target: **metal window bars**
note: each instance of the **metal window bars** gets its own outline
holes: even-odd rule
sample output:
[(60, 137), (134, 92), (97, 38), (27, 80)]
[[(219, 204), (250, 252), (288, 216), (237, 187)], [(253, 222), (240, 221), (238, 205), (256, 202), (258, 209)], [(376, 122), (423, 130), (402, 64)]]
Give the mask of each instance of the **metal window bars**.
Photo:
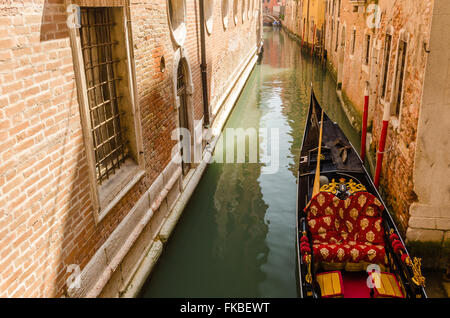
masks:
[(121, 78), (114, 75), (114, 67), (120, 60), (114, 58), (113, 47), (118, 45), (119, 41), (112, 41), (112, 29), (114, 25), (112, 8), (104, 7), (81, 7), (81, 19), (80, 38), (86, 78), (87, 90), (96, 164), (97, 183), (101, 184), (115, 174), (128, 156), (127, 141), (120, 120), (123, 115), (119, 109), (119, 103), (122, 96), (119, 96), (117, 86)]

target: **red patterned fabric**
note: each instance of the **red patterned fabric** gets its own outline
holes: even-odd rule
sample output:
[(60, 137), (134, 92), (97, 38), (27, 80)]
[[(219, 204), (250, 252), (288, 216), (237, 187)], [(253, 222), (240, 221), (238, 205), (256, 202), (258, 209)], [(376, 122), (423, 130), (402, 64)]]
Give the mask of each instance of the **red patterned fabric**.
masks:
[(313, 244), (314, 257), (318, 260), (328, 262), (334, 261), (336, 257), (339, 247), (340, 246), (336, 244), (332, 244), (324, 243), (322, 244)]
[(335, 217), (333, 216), (323, 216), (321, 217), (313, 218), (308, 221), (308, 224), (312, 237), (314, 243), (321, 242), (332, 242), (336, 243), (338, 235), (334, 225)]
[(365, 250), (366, 253), (364, 257), (364, 261), (370, 263), (384, 264), (385, 262), (385, 257), (386, 253), (385, 250), (384, 245), (367, 245), (366, 252)]
[(353, 195), (354, 198), (351, 200), (356, 203), (360, 210), (360, 216), (380, 217), (384, 209), (383, 204), (373, 195), (368, 192), (358, 192)]
[(384, 230), (382, 222), (382, 218), (378, 217), (370, 217), (364, 216), (359, 218), (357, 224), (358, 231), (357, 240), (359, 242), (368, 242), (374, 244), (384, 244)]
[(307, 214), (307, 218), (308, 222), (311, 219), (324, 216), (335, 216), (337, 212), (338, 206), (340, 204), (340, 200), (332, 194), (327, 192), (321, 192), (314, 197), (313, 197), (309, 205), (304, 209)]
[(384, 263), (385, 257), (385, 249), (383, 245), (375, 245), (361, 244), (354, 241), (351, 241), (345, 244), (333, 244), (327, 243), (313, 244), (313, 250), (315, 259), (320, 261), (341, 263), (344, 262), (358, 263), (364, 261), (370, 263)]
[(353, 263), (358, 263), (363, 260), (366, 250), (366, 246), (356, 243), (358, 242), (352, 241), (350, 241), (345, 244), (343, 244), (343, 246), (346, 252), (347, 256), (347, 261)]
[(385, 263), (384, 237), (384, 232), (381, 215), (383, 207), (380, 201), (374, 196), (367, 192), (359, 192), (351, 196), (345, 200), (341, 200), (332, 194), (327, 192), (321, 192), (311, 200), (309, 206), (304, 210), (307, 214), (308, 227), (312, 235), (313, 243), (313, 252), (316, 260), (326, 262), (344, 262), (357, 263), (361, 262), (378, 263)]

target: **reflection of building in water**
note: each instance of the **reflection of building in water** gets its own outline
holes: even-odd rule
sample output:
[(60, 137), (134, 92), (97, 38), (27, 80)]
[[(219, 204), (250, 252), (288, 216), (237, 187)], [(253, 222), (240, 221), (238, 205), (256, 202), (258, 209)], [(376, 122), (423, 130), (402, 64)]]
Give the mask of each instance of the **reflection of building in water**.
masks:
[[(265, 215), (268, 207), (263, 199), (260, 185), (258, 180), (261, 172), (261, 164), (251, 163), (237, 164), (227, 163), (221, 165), (221, 175), (218, 181), (214, 196), (214, 202), (216, 213), (217, 235), (214, 242), (215, 253), (218, 260), (225, 260), (228, 267), (224, 268), (223, 279), (231, 277), (240, 277), (248, 282), (242, 282), (238, 285), (252, 286), (255, 290), (250, 292), (258, 296), (257, 284), (264, 279), (264, 274), (260, 268), (266, 261), (268, 250), (265, 240), (269, 228), (265, 222)], [(240, 113), (231, 117), (228, 126), (259, 129), (260, 112), (256, 108), (259, 103), (259, 94), (257, 81), (251, 81), (255, 77), (259, 77), (260, 70), (256, 69), (249, 82), (252, 86), (245, 94), (257, 95), (257, 102), (253, 104), (248, 104), (242, 107), (237, 106), (236, 110)], [(239, 296), (240, 291), (237, 287), (235, 296)], [(250, 100), (244, 96), (241, 100)]]

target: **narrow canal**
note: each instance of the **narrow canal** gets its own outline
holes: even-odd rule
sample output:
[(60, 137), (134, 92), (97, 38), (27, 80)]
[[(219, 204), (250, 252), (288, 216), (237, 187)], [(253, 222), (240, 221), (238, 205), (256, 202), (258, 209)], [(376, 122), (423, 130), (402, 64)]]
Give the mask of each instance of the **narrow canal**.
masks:
[[(299, 44), (283, 31), (265, 28), (264, 55), (260, 65), (255, 67), (227, 123), (225, 128), (277, 128), (279, 132), (279, 170), (273, 174), (264, 173), (265, 164), (246, 163), (242, 164), (216, 163), (209, 165), (171, 237), (158, 263), (141, 292), (141, 297), (296, 297), (295, 248), (296, 170), (310, 97), (310, 87), (312, 79), (316, 95), (329, 115), (340, 124), (355, 146), (359, 149), (359, 142), (338, 102), (335, 83), (329, 74), (306, 55), (301, 54)], [(264, 144), (260, 155), (267, 151), (267, 142), (260, 140)]]

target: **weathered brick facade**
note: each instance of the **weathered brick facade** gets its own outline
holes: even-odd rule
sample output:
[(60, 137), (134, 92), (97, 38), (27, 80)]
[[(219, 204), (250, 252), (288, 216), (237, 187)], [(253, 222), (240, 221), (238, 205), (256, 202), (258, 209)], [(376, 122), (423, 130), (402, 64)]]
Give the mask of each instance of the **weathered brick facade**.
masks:
[[(68, 14), (66, 10), (70, 1), (59, 0), (23, 1), (5, 1), (0, 6), (0, 297), (109, 296), (119, 296), (126, 288), (143, 257), (158, 239), (158, 232), (185, 187), (179, 165), (173, 162), (172, 149), (177, 142), (171, 138), (172, 131), (179, 125), (175, 98), (177, 69), (180, 58), (184, 59), (190, 72), (192, 96), (189, 103), (195, 120), (203, 120), (203, 100), (202, 96), (199, 1), (186, 0), (186, 40), (180, 48), (172, 38), (168, 20), (167, 0), (121, 1), (82, 0), (71, 2), (85, 6), (124, 6), (130, 11), (133, 63), (136, 82), (136, 103), (142, 136), (142, 150), (144, 173), (126, 192), (101, 220), (96, 219), (92, 201), (92, 181), (90, 177), (85, 138), (83, 134), (78, 82), (70, 31), (67, 25)], [(215, 116), (230, 93), (238, 89), (233, 84), (245, 70), (252, 67), (261, 35), (261, 17), (259, 0), (252, 6), (255, 11), (243, 20), (239, 19), (236, 25), (230, 20), (225, 30), (222, 18), (222, 1), (214, 1), (212, 34), (206, 32), (209, 94), (213, 125)], [(68, 292), (66, 282), (72, 273), (67, 271), (70, 264), (79, 265), (81, 272), (81, 288)], [(165, 71), (161, 72), (162, 56), (165, 62)]]
[[(440, 133), (426, 134), (425, 124), (430, 120), (431, 107), (435, 107), (442, 119), (450, 116), (446, 110), (447, 104), (444, 97), (446, 90), (440, 83), (448, 80), (448, 73), (438, 74), (433, 63), (447, 65), (448, 37), (443, 30), (443, 19), (448, 16), (449, 6), (445, 1), (435, 0), (418, 1), (402, 0), (393, 2), (386, 0), (373, 1), (328, 0), (324, 11), (326, 24), (325, 45), (329, 70), (335, 76), (338, 86), (337, 92), (352, 123), (358, 131), (361, 127), (365, 88), (369, 93), (369, 111), (368, 158), (371, 165), (375, 164), (383, 119), (389, 121), (388, 133), (381, 176), (381, 188), (386, 201), (398, 224), (412, 246), (417, 242), (431, 242), (437, 246), (426, 265), (431, 266), (448, 263), (448, 245), (450, 231), (448, 206), (450, 201), (449, 194), (442, 189), (448, 188), (448, 178), (441, 180), (436, 176), (440, 173), (449, 174), (448, 166), (433, 167), (437, 161), (449, 162), (448, 153), (442, 143), (449, 138), (441, 139)], [(391, 35), (391, 45), (386, 65), (386, 52), (387, 34)], [(433, 124), (445, 130), (445, 120), (434, 119)], [(302, 35), (289, 22), (286, 26), (293, 34)], [(400, 42), (406, 43), (404, 58), (399, 53)], [(434, 94), (439, 95), (432, 103), (426, 97)], [(405, 60), (403, 78), (400, 71), (403, 58)], [(288, 3), (286, 9), (286, 17), (290, 8), (296, 6)], [(400, 99), (398, 113), (394, 108)], [(426, 181), (433, 174), (434, 182)], [(440, 200), (432, 193), (440, 193)], [(386, 89), (383, 95), (384, 77)], [(432, 85), (438, 85), (432, 93)], [(398, 89), (402, 82), (402, 91)], [(423, 250), (417, 253), (424, 255)]]

